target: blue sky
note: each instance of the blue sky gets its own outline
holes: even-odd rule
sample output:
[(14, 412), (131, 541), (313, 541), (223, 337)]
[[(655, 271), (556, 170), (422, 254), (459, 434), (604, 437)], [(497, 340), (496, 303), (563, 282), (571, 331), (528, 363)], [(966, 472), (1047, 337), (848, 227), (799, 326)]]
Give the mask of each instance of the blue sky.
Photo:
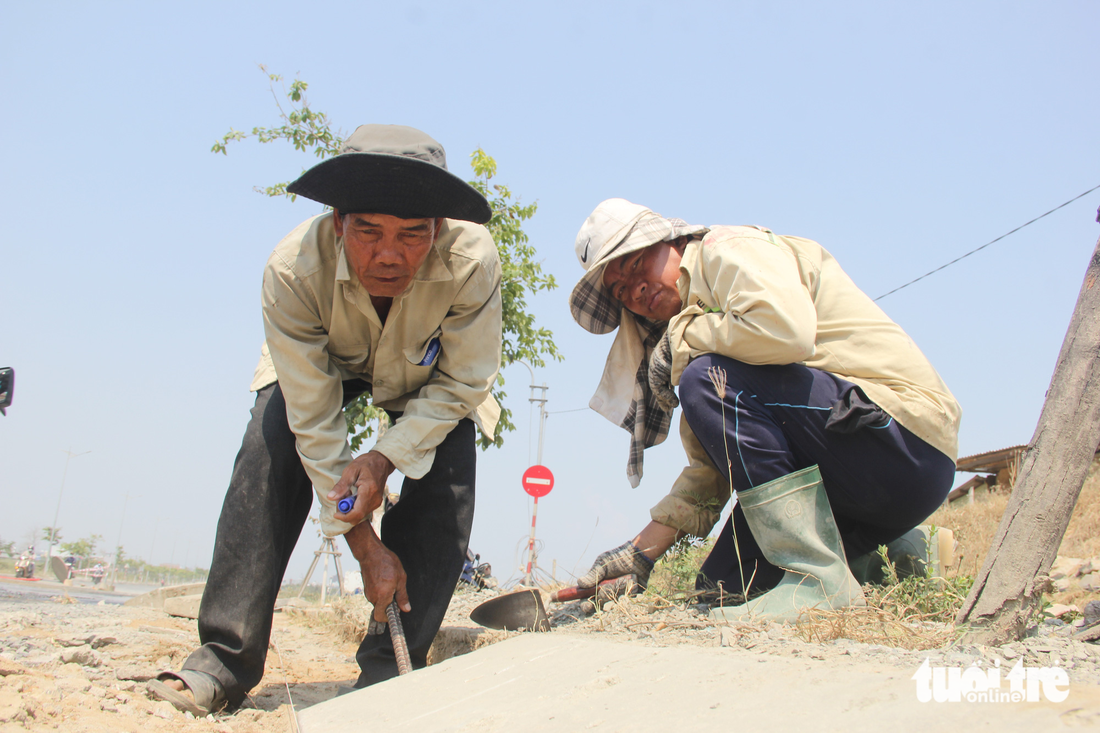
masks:
[[(53, 519), (68, 450), (90, 453), (71, 460), (58, 522), (67, 540), (97, 533), (154, 562), (208, 565), (220, 504), (252, 400), (247, 390), (262, 339), (258, 284), (265, 259), (281, 236), (320, 207), (262, 197), (251, 188), (293, 178), (313, 160), (285, 146), (240, 143), (225, 158), (208, 150), (225, 131), (276, 123), (275, 105), (258, 65), (310, 82), (309, 101), (346, 133), (365, 121), (421, 127), (446, 145), (452, 171), (469, 176), (468, 154), (480, 145), (498, 160), (500, 181), (540, 209), (526, 230), (560, 289), (531, 300), (540, 322), (553, 330), (566, 360), (535, 372), (550, 387), (544, 456), (558, 483), (539, 506), (540, 565), (560, 572), (584, 570), (597, 553), (632, 537), (684, 464), (676, 436), (647, 454), (645, 480), (633, 491), (625, 479), (627, 434), (584, 408), (598, 380), (610, 338), (592, 337), (571, 322), (565, 300), (580, 271), (571, 246), (582, 220), (600, 200), (618, 195), (699, 224), (758, 224), (821, 242), (866, 292), (877, 297), (1100, 183), (1098, 6), (1093, 2), (765, 3), (417, 3), (212, 3), (0, 3), (0, 65), (5, 79), (0, 130), (0, 211), (6, 232), (0, 286), (0, 364), (17, 368), (15, 404), (0, 424), (0, 538), (20, 540)], [(927, 354), (963, 406), (962, 455), (1029, 442), (1099, 227), (1095, 222), (1098, 191), (1006, 240), (880, 302)], [(527, 370), (517, 364), (503, 372), (518, 426), (502, 450), (481, 454), (473, 547), (506, 579), (522, 561), (532, 507), (518, 480), (534, 457), (537, 423), (529, 420)], [(300, 577), (319, 542), (307, 527), (289, 574)]]

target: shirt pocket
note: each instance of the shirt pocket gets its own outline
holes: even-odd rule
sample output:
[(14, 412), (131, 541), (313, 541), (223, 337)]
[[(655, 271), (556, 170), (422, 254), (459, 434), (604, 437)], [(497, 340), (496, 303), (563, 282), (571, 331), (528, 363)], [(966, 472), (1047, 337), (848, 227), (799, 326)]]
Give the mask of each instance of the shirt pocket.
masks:
[(441, 350), (441, 328), (437, 328), (433, 334), (425, 341), (405, 348), (403, 352), (413, 372), (422, 369), (429, 373), (438, 360)]
[(371, 353), (371, 347), (369, 343), (355, 344), (336, 344), (330, 341), (328, 348), (330, 360), (338, 366), (355, 373), (366, 373)]

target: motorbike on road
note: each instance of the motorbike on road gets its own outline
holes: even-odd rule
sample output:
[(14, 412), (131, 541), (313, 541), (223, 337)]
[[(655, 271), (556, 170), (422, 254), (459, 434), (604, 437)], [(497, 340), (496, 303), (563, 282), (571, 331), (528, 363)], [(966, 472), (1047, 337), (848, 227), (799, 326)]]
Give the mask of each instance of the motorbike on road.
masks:
[(16, 561), (15, 570), (15, 578), (30, 578), (34, 577), (35, 567), (34, 557), (25, 553)]

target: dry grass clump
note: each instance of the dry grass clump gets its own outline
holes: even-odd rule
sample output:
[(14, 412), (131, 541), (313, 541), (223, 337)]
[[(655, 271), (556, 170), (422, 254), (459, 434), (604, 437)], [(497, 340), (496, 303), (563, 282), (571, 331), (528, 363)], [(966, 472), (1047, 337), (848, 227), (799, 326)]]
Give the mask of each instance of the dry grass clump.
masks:
[[(983, 494), (971, 504), (964, 499), (940, 508), (925, 523), (953, 529), (956, 541), (956, 562), (950, 574), (954, 576), (976, 574), (982, 565), (1010, 498), (1011, 487), (998, 486), (996, 490)], [(1090, 558), (1100, 556), (1100, 462), (1094, 459), (1081, 491), (1058, 554), (1065, 557)]]
[(901, 617), (886, 608), (876, 606), (873, 599), (868, 599), (868, 606), (848, 608), (834, 611), (815, 610), (807, 612), (796, 625), (796, 633), (804, 642), (823, 643), (843, 638), (861, 643), (874, 644), (911, 650), (924, 650), (942, 647), (954, 639), (956, 634), (952, 626), (941, 623), (923, 622)]
[(831, 611), (812, 611), (798, 623), (798, 633), (806, 641), (822, 642), (845, 638), (860, 642), (917, 650), (937, 648), (951, 641), (957, 635), (952, 624), (972, 584), (972, 576), (960, 576), (947, 579), (927, 576), (915, 576), (899, 579), (895, 566), (888, 559), (883, 547), (879, 551), (886, 568), (886, 581), (884, 585), (865, 585), (863, 590), (868, 605)]
[(373, 607), (367, 602), (361, 594), (333, 598), (331, 605), (333, 614), (331, 623), (342, 641), (360, 643), (366, 635), (373, 611)]
[(366, 634), (373, 609), (360, 594), (343, 596), (333, 595), (324, 607), (303, 604), (284, 607), (283, 613), (308, 628), (321, 629), (343, 642), (360, 643)]
[[(808, 612), (797, 624), (797, 635), (805, 641), (820, 643), (844, 638), (859, 642), (916, 650), (941, 647), (954, 638), (953, 621), (970, 587), (971, 575), (948, 579), (920, 577), (899, 579), (895, 569), (887, 562), (887, 583), (882, 586), (864, 586), (868, 606), (830, 611), (823, 610)], [(698, 595), (694, 588), (695, 575), (713, 543), (680, 541), (655, 566), (646, 594), (631, 606), (621, 602), (616, 608), (622, 617), (617, 623), (628, 627), (660, 606), (667, 607), (689, 603)], [(616, 624), (610, 617), (603, 623)]]
[[(799, 623), (799, 635), (806, 640), (825, 641), (841, 638), (918, 650), (942, 646), (957, 636), (952, 625), (959, 608), (969, 591), (975, 575), (983, 564), (1010, 497), (1010, 487), (1000, 485), (996, 490), (984, 493), (971, 504), (963, 500), (937, 510), (925, 523), (953, 529), (956, 544), (955, 563), (946, 573), (947, 578), (911, 578), (881, 586), (865, 586), (868, 606), (828, 612), (815, 612)], [(1100, 556), (1100, 461), (1094, 460), (1079, 497), (1058, 554), (1065, 557), (1090, 558)], [(1076, 586), (1052, 599), (1059, 603), (1081, 605), (1097, 595)]]
[(927, 524), (951, 529), (954, 533), (955, 545), (955, 561), (948, 573), (953, 576), (967, 575), (973, 576), (980, 570), (1009, 500), (1009, 491), (995, 491), (987, 494), (970, 504), (964, 499), (942, 507), (926, 520)]

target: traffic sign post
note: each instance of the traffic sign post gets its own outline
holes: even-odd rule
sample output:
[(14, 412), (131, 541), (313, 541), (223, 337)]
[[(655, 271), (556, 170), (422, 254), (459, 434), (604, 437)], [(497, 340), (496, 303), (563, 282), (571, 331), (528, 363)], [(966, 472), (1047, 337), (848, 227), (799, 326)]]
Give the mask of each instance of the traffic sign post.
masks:
[(528, 468), (523, 474), (521, 482), (525, 492), (533, 497), (533, 508), (531, 528), (529, 543), (529, 552), (524, 581), (525, 585), (530, 585), (535, 554), (535, 532), (538, 502), (539, 498), (548, 494), (554, 486), (554, 478), (552, 473), (546, 466), (536, 465)]
[[(520, 359), (520, 362), (531, 372), (531, 396), (528, 401), (533, 404), (538, 403), (539, 411), (538, 450), (536, 464), (528, 468), (523, 474), (522, 483), (525, 492), (534, 498), (528, 558), (523, 585), (530, 586), (532, 581), (532, 573), (537, 564), (535, 560), (535, 528), (537, 513), (538, 499), (550, 492), (554, 484), (553, 474), (542, 463), (544, 426), (547, 414), (546, 409), (548, 387), (544, 382), (541, 386), (534, 384), (534, 372), (530, 365)], [(540, 397), (535, 397), (535, 389), (541, 390)]]
[(544, 466), (536, 465), (528, 468), (524, 473), (522, 479), (522, 484), (526, 493), (537, 499), (548, 494), (552, 490), (554, 483), (554, 478), (552, 472)]

